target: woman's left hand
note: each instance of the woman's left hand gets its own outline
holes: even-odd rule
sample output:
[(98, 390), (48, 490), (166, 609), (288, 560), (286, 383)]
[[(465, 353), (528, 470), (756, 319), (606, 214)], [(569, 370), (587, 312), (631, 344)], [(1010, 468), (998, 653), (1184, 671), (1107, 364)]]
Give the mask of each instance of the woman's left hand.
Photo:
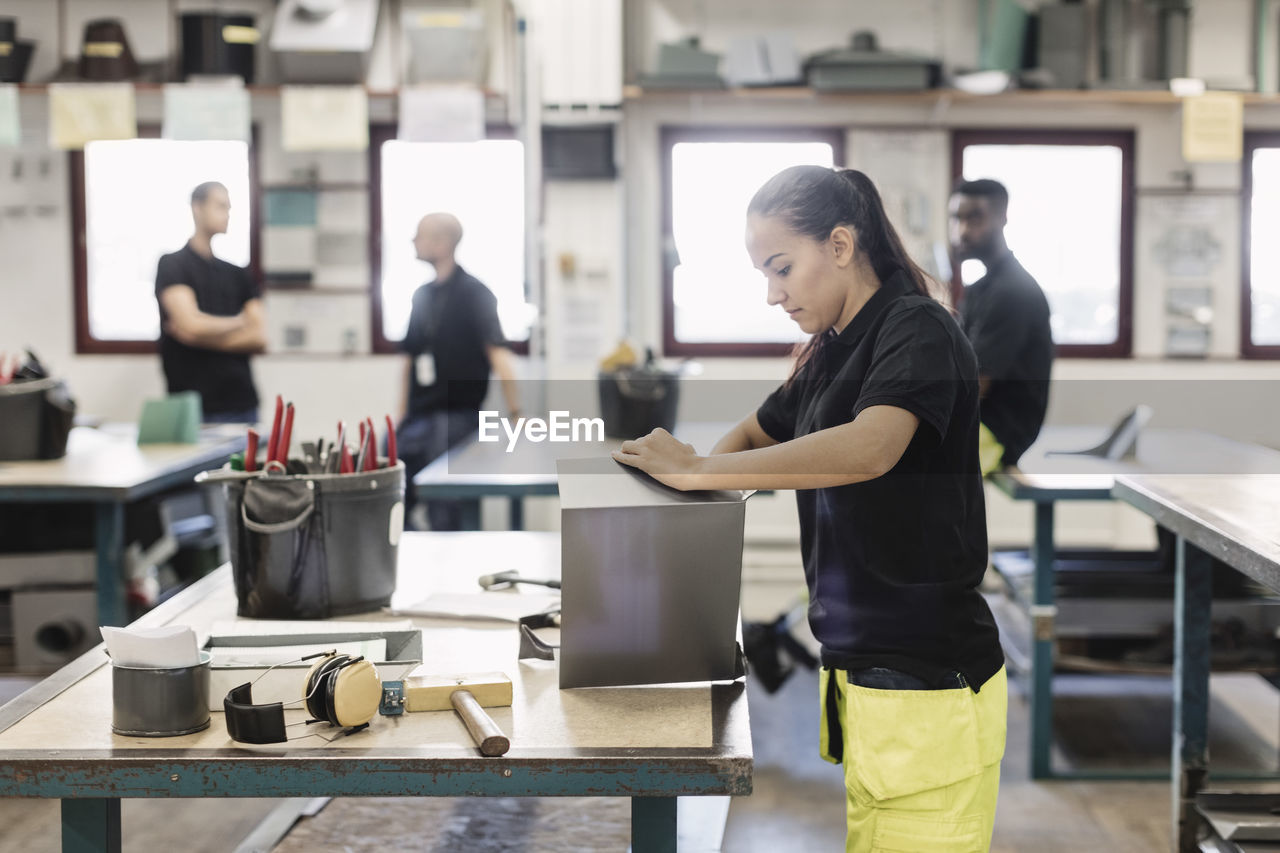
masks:
[(611, 453), (614, 459), (626, 465), (640, 469), (664, 484), (680, 490), (689, 490), (701, 488), (698, 482), (699, 466), (703, 460), (691, 445), (680, 441), (664, 429), (658, 428), (642, 438), (623, 442), (621, 450)]

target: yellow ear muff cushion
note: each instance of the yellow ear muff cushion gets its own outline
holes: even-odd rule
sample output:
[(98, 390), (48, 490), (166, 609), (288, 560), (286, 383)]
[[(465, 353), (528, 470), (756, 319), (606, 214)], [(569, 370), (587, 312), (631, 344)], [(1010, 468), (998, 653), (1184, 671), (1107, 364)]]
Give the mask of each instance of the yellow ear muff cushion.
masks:
[(367, 723), (377, 714), (382, 698), (382, 685), (374, 665), (368, 661), (360, 661), (342, 669), (338, 674), (333, 691), (333, 721), (342, 727), (358, 726)]

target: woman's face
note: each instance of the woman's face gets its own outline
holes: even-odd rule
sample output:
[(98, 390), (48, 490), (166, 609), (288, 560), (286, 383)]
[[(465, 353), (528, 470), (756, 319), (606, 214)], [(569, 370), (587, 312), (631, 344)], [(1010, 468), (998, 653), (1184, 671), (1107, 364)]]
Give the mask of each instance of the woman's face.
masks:
[(754, 266), (767, 277), (767, 304), (781, 306), (806, 334), (816, 334), (836, 326), (843, 315), (848, 292), (848, 268), (854, 252), (852, 233), (846, 228), (837, 228), (826, 242), (818, 242), (789, 228), (780, 218), (750, 214), (747, 219), (746, 248)]

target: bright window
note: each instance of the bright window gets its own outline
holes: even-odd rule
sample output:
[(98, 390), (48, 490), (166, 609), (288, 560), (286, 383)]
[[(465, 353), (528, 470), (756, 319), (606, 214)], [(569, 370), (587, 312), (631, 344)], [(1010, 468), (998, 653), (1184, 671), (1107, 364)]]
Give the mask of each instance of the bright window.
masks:
[(804, 336), (779, 307), (767, 305), (765, 277), (752, 266), (744, 245), (746, 206), (764, 181), (788, 166), (806, 164), (829, 166), (836, 164), (838, 141), (825, 131), (799, 131), (778, 139), (776, 134), (754, 134), (749, 131), (710, 133), (695, 131), (669, 131), (667, 135), (669, 223), (663, 238), (668, 304), (665, 347), (668, 354), (761, 354), (786, 351)]
[[(1246, 157), (1246, 168), (1250, 170), (1249, 183), (1249, 249), (1246, 297), (1248, 302), (1246, 314), (1248, 320), (1244, 338), (1246, 354), (1280, 355), (1280, 243), (1274, 236), (1280, 232), (1280, 138), (1273, 137), (1267, 146), (1251, 147), (1251, 157)], [(1277, 348), (1260, 352), (1257, 348)]]
[[(1128, 148), (1132, 137), (1120, 133), (1113, 143), (1097, 134), (1073, 140), (1070, 134), (1042, 134), (1042, 140), (1001, 139), (998, 131), (981, 133), (986, 139), (956, 143), (961, 148), (963, 179), (993, 178), (1004, 184), (1009, 193), (1008, 223), (1004, 232), (1010, 249), (1043, 289), (1050, 304), (1053, 337), (1061, 355), (1128, 355), (1131, 280), (1128, 253)], [(960, 271), (964, 284), (972, 284), (985, 272), (979, 261), (965, 261)]]
[(407, 329), (413, 291), (435, 277), (430, 266), (417, 260), (412, 242), (420, 219), (430, 212), (450, 212), (460, 220), (464, 235), (457, 251), (457, 262), (495, 293), (504, 333), (509, 341), (527, 341), (534, 311), (525, 298), (524, 158), (523, 145), (517, 140), (496, 139), (465, 143), (419, 143), (388, 140), (381, 145), (381, 275), (378, 283), (381, 306), (381, 338), (388, 343), (403, 340)]
[(200, 182), (219, 181), (227, 187), (231, 202), (231, 215), (228, 232), (213, 239), (214, 254), (241, 267), (250, 265), (251, 211), (249, 149), (244, 142), (137, 139), (90, 142), (83, 151), (85, 294), (88, 336), (91, 342), (153, 342), (159, 335), (159, 316), (154, 290), (157, 263), (161, 255), (181, 249), (193, 232), (189, 194)]

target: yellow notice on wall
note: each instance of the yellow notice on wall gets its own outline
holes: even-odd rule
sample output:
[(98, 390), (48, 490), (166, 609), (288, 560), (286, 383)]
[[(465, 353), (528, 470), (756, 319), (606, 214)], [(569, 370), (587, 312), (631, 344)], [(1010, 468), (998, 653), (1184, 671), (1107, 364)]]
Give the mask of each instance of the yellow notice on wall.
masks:
[(128, 83), (62, 83), (49, 85), (49, 135), (51, 147), (66, 150), (81, 150), (88, 141), (132, 139), (137, 137), (135, 94), (133, 85)]
[(364, 150), (368, 149), (368, 107), (366, 90), (360, 86), (286, 86), (281, 89), (282, 146), (285, 151), (321, 151)]
[(1183, 99), (1182, 155), (1187, 162), (1239, 162), (1243, 153), (1243, 99), (1239, 93), (1213, 92)]

